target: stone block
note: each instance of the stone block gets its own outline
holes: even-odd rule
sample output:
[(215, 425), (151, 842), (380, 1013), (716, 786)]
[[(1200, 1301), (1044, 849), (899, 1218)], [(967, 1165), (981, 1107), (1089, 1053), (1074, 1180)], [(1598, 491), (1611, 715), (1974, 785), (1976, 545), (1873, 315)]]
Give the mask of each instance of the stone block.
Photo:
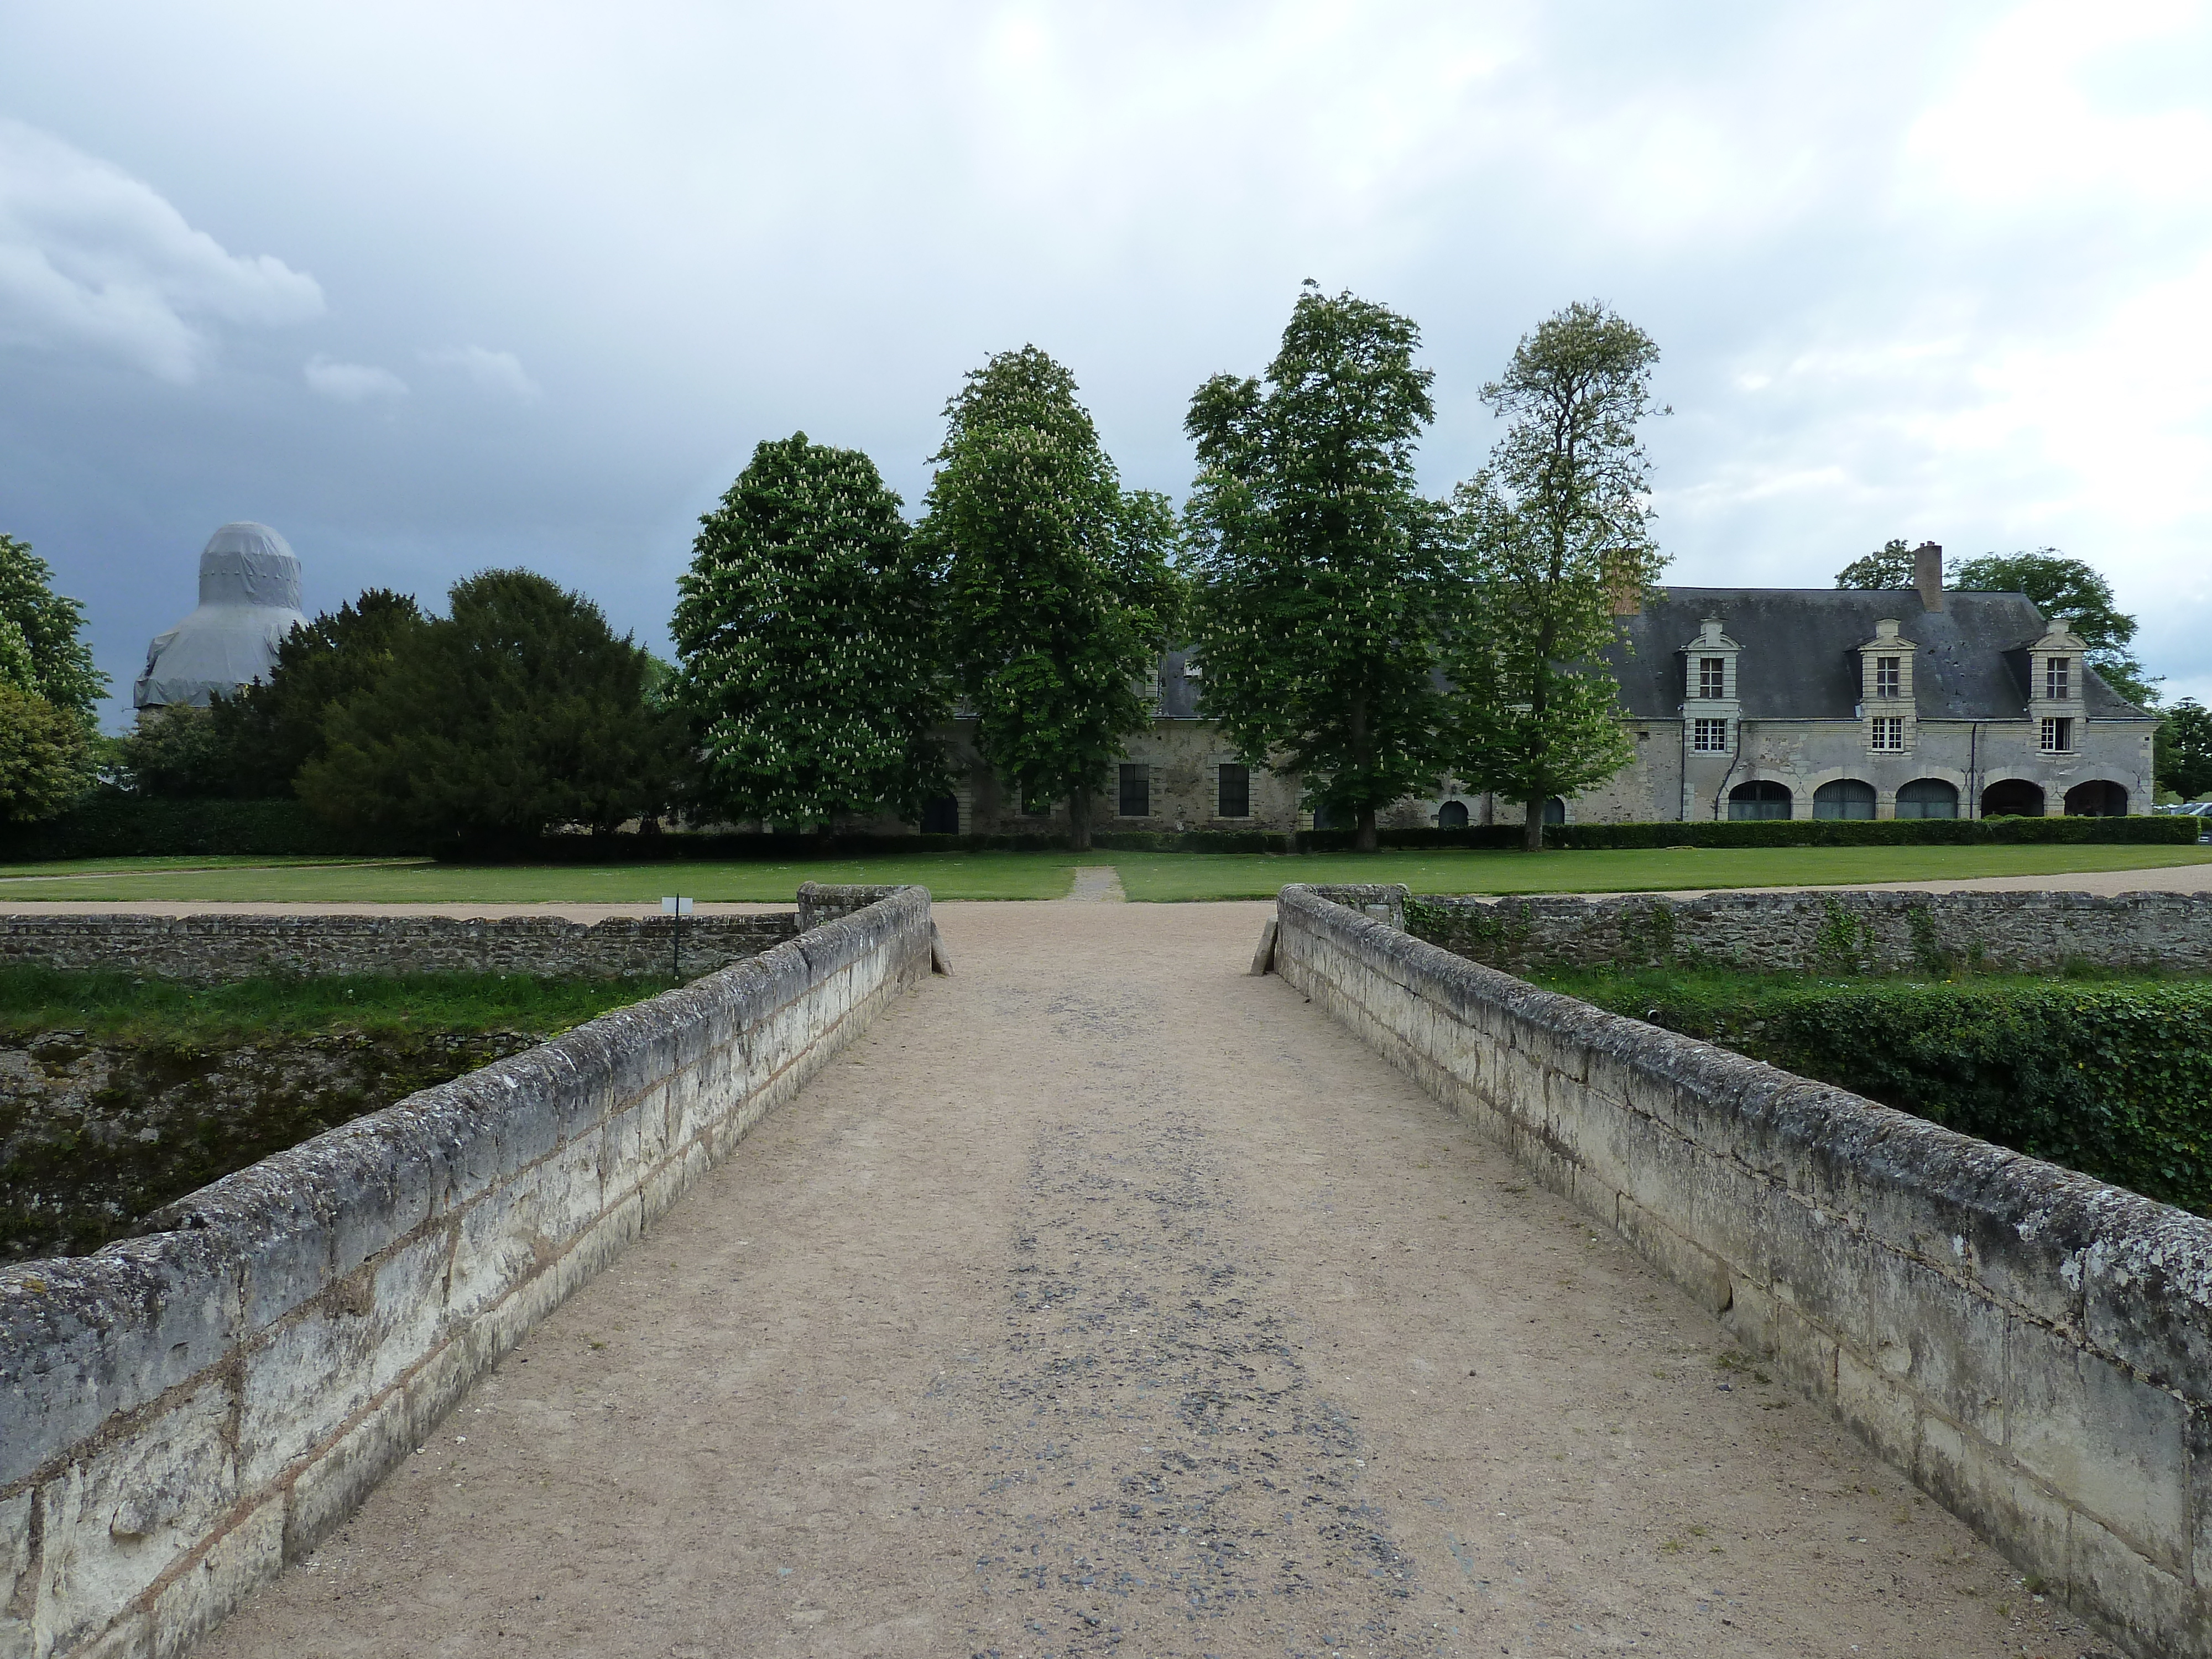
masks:
[(231, 1612), (251, 1589), (276, 1576), (283, 1565), (284, 1503), (282, 1494), (273, 1494), (236, 1517), (207, 1545), (202, 1556), (164, 1588), (153, 1601), (151, 1621), (155, 1659), (183, 1659), (201, 1638)]

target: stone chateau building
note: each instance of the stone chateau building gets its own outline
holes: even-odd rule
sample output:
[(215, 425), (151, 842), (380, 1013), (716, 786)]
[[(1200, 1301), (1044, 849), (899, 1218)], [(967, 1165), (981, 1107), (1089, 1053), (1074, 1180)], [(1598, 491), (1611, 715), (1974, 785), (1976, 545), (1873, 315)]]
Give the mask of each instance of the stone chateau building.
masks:
[[(2083, 641), (2021, 594), (1944, 591), (1939, 546), (1917, 549), (1915, 588), (1891, 591), (1672, 587), (1619, 618), (1619, 642), (1604, 654), (1619, 681), (1636, 758), (1610, 781), (1549, 806), (1547, 819), (1575, 823), (2123, 814), (2149, 810), (2155, 717), (2121, 699), (2085, 662)], [(1299, 808), (1300, 779), (1240, 764), (1231, 744), (1197, 713), (1203, 667), (1189, 652), (1169, 651), (1158, 665), (1154, 726), (1133, 738), (1096, 806), (1094, 829), (1288, 830), (1316, 826)], [(951, 735), (966, 767), (955, 794), (933, 804), (922, 829), (964, 834), (1065, 831), (1066, 803), (1031, 814), (975, 758), (965, 721)], [(1521, 823), (1522, 805), (1455, 788), (1448, 778), (1435, 798), (1402, 800), (1382, 816), (1389, 828)]]

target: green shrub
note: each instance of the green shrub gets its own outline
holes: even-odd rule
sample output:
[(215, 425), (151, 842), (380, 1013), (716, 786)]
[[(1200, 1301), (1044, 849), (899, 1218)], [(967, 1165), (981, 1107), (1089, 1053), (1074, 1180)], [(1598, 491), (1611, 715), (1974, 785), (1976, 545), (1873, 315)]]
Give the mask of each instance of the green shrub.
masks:
[(1844, 1088), (1958, 1130), (2203, 1214), (2212, 1214), (2212, 983), (2101, 981), (1922, 983), (1881, 980), (1846, 985), (1742, 975), (1545, 975), (1539, 981), (1607, 1007)]

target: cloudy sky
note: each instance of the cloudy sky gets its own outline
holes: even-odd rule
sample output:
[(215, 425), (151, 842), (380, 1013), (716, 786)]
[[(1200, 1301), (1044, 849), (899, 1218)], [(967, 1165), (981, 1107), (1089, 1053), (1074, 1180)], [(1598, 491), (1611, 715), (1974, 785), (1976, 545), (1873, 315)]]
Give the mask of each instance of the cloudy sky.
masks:
[(0, 4), (0, 528), (31, 540), (88, 608), (99, 655), (125, 699), (149, 636), (191, 608), (197, 551), (217, 523), (249, 517), (278, 526), (303, 556), (311, 611), (384, 583), (434, 599), (471, 569), (524, 562), (585, 590), (658, 649), (694, 526), (762, 439), (793, 432), (866, 449), (914, 507), (948, 394), (988, 352), (1035, 341), (1071, 365), (1127, 479), (1182, 495), (1191, 468), (1180, 418), (1205, 376), (1263, 367), (1303, 277), (1388, 302), (1419, 321), (1439, 399), (1424, 471), (1438, 492), (1474, 469), (1496, 434), (1475, 394), (1527, 328), (1570, 299), (1601, 297), (1656, 336), (1668, 416), (1649, 432), (1673, 580), (1814, 586), (1893, 535), (1968, 554), (2056, 544), (2108, 573), (2168, 694), (2212, 696), (2212, 14), (2203, 5), (1097, 4), (736, 6)]

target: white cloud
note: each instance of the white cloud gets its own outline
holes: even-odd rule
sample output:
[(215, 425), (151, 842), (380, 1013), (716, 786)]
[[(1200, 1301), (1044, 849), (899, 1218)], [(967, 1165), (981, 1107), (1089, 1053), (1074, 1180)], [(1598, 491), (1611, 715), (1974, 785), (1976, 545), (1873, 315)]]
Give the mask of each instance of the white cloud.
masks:
[(316, 280), (271, 257), (232, 255), (206, 233), (192, 228), (173, 206), (149, 185), (36, 129), (0, 118), (0, 343), (57, 350), (84, 349), (175, 383), (191, 380), (211, 349), (208, 322), (275, 327), (313, 318), (325, 308)]
[(525, 401), (533, 400), (542, 395), (542, 387), (526, 372), (518, 357), (511, 352), (492, 350), (475, 344), (424, 350), (421, 355), (425, 363), (459, 369), (481, 390), (508, 396)]
[(388, 370), (374, 366), (331, 361), (319, 353), (304, 366), (303, 375), (309, 387), (319, 394), (342, 403), (362, 403), (376, 399), (403, 397), (410, 390), (404, 381)]

